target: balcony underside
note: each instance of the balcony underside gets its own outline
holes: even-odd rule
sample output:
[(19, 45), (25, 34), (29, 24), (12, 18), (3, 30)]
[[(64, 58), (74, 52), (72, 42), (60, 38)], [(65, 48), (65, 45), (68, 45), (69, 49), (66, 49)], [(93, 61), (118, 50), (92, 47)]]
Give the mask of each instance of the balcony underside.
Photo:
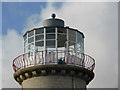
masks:
[(41, 65), (33, 66), (21, 69), (15, 72), (14, 75), (15, 80), (20, 84), (24, 81), (22, 80), (25, 80), (29, 78), (36, 77), (44, 76), (53, 75), (61, 75), (65, 76), (63, 75), (73, 76), (77, 78), (81, 78), (81, 79), (86, 81), (86, 84), (90, 84), (88, 83), (94, 78), (94, 74), (93, 71), (91, 71), (81, 67), (69, 65), (63, 64), (55, 64), (57, 65), (53, 64), (54, 65), (50, 64), (52, 65)]

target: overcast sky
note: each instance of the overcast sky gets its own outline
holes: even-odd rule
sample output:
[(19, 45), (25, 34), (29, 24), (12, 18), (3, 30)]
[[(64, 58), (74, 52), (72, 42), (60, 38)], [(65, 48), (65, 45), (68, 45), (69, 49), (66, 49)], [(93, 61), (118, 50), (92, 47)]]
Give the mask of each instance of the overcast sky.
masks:
[(117, 3), (95, 2), (90, 2), (72, 3), (68, 2), (58, 3), (45, 2), (33, 3), (23, 3), (25, 2), (19, 3), (12, 3), (6, 2), (8, 3), (2, 3), (2, 19), (3, 17), (2, 24), (2, 44), (3, 42), (2, 49), (2, 79), (2, 87), (5, 88), (13, 88), (20, 87), (20, 85), (14, 80), (13, 75), (14, 71), (12, 69), (12, 60), (19, 55), (23, 53), (23, 40), (22, 35), (25, 31), (33, 28), (42, 26), (42, 20), (49, 18), (52, 13), (56, 13), (57, 17), (58, 18), (62, 18), (65, 22), (66, 26), (72, 27), (77, 29), (84, 33), (85, 37), (85, 53), (91, 56), (95, 59), (96, 63), (96, 66), (94, 71), (95, 73), (95, 77), (87, 87), (92, 88), (117, 88), (118, 86), (118, 8)]

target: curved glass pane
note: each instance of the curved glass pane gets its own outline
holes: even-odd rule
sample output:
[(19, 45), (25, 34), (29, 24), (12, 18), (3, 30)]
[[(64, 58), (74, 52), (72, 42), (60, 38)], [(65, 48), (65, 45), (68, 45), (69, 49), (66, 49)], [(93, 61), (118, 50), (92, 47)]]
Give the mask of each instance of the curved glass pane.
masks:
[(68, 30), (68, 34), (69, 40), (70, 41), (76, 42), (76, 31), (74, 30)]
[(39, 35), (35, 37), (36, 42), (38, 40), (43, 40), (44, 39), (44, 35)]
[(35, 30), (35, 34), (43, 34), (44, 33), (44, 29), (37, 29), (39, 30)]
[(24, 47), (27, 46), (27, 41), (28, 40), (24, 41)]
[(34, 43), (32, 43), (28, 45), (28, 49), (30, 52), (34, 52)]
[(32, 38), (28, 38), (28, 43), (34, 42), (34, 37), (30, 37)]
[(55, 34), (46, 34), (46, 39), (55, 39)]
[(24, 37), (24, 42), (27, 38), (27, 33)]
[(40, 42), (35, 42), (35, 46), (39, 46), (43, 47), (44, 45), (44, 41), (38, 41)]
[(69, 34), (70, 35), (76, 36), (74, 35), (76, 35), (76, 31), (74, 30), (70, 29), (68, 30)]
[(73, 41), (76, 42), (76, 36), (70, 35), (69, 36), (69, 41)]
[(63, 34), (58, 34), (58, 40), (57, 38), (58, 42), (58, 48), (61, 47), (65, 47), (67, 39), (67, 36)]
[(77, 52), (84, 53), (84, 39), (82, 34), (78, 32), (77, 33), (77, 41), (76, 48)]
[(34, 31), (30, 31), (28, 34), (28, 37), (30, 37), (34, 35)]
[(65, 28), (61, 28), (59, 27), (57, 32), (63, 34), (63, 33), (66, 34), (67, 32)]
[(46, 47), (49, 48), (55, 48), (55, 40), (47, 40), (46, 43)]
[(46, 28), (46, 33), (55, 33), (55, 28)]
[(38, 41), (40, 42), (35, 42), (35, 51), (42, 51), (44, 48), (44, 41)]
[(72, 51), (70, 50), (75, 51), (75, 49), (76, 43), (74, 42), (69, 42), (69, 50)]
[(28, 47), (27, 45), (24, 49), (24, 53), (27, 53), (28, 51)]

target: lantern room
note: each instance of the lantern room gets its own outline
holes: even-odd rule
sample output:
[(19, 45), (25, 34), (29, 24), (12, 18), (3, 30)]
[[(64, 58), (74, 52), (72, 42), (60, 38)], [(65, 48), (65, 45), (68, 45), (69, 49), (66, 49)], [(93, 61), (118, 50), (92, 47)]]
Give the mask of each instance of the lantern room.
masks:
[(23, 36), (24, 40), (24, 53), (13, 60), (13, 67), (15, 71), (19, 70), (20, 69), (35, 66), (40, 65), (63, 64), (76, 66), (80, 67), (85, 68), (91, 71), (94, 69), (95, 65), (95, 60), (91, 57), (88, 55), (84, 54), (84, 34), (78, 30), (76, 29), (71, 28), (64, 25), (64, 21), (61, 19), (57, 19), (55, 15), (56, 14), (52, 14), (52, 18), (44, 20), (43, 23), (43, 27), (37, 28), (35, 28), (26, 32)]
[(24, 39), (24, 53), (29, 53), (31, 57), (32, 54), (33, 56), (33, 52), (41, 51), (45, 50), (49, 51), (54, 50), (59, 50), (70, 51), (75, 52), (84, 53), (84, 37), (83, 33), (82, 33), (76, 29), (71, 28), (67, 27), (64, 26), (64, 21), (60, 19), (55, 18), (55, 14), (52, 14), (52, 18), (44, 20), (43, 25), (43, 27), (39, 28), (35, 28), (29, 31), (28, 31), (23, 35)]

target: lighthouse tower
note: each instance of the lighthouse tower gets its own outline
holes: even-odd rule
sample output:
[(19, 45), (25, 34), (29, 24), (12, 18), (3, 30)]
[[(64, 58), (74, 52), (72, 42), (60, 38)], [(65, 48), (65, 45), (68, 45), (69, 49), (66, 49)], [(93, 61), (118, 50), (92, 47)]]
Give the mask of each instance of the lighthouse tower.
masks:
[(14, 78), (22, 87), (23, 88), (70, 88), (74, 90), (76, 88), (82, 88), (86, 89), (86, 87), (89, 83), (94, 77), (94, 75), (93, 70), (95, 66), (95, 62), (93, 58), (91, 56), (84, 54), (84, 34), (81, 32), (79, 30), (64, 26), (64, 21), (60, 19), (56, 18), (56, 14), (52, 14), (52, 17), (43, 21), (43, 27), (37, 28), (35, 28), (26, 32), (23, 36), (24, 40), (24, 54), (21, 55), (17, 57), (13, 60), (13, 68), (15, 72), (14, 74)]

